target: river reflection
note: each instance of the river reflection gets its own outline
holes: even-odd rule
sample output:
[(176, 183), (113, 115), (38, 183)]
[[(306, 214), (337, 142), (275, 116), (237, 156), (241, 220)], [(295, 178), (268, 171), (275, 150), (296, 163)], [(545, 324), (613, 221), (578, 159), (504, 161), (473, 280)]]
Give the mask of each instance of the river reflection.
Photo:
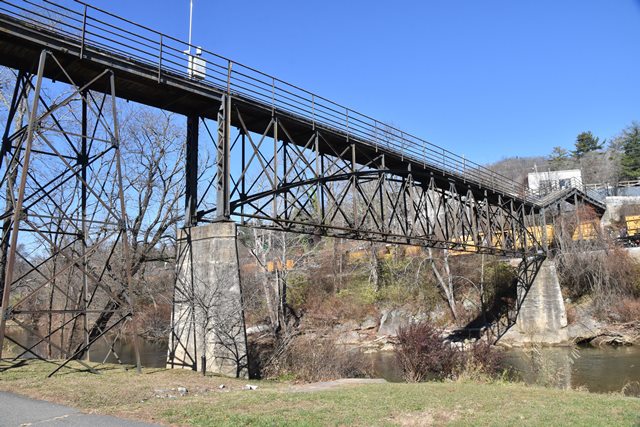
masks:
[[(100, 339), (92, 345), (88, 355), (92, 362), (111, 363), (135, 364), (135, 355), (133, 341), (127, 338), (123, 338), (117, 339), (112, 349), (111, 345), (113, 338), (108, 339)], [(142, 340), (139, 341), (141, 362), (144, 367), (156, 368), (165, 367), (167, 359), (168, 345), (166, 342), (157, 342)], [(17, 327), (7, 327), (7, 336), (18, 342), (23, 346), (30, 347), (36, 344), (35, 351), (40, 354), (46, 354), (47, 345), (38, 338)], [(24, 358), (32, 358), (36, 357), (32, 353), (24, 351), (21, 346), (11, 343), (7, 343), (6, 347), (6, 355), (10, 357), (14, 357), (19, 355)]]
[(558, 378), (554, 386), (577, 388), (583, 387), (592, 392), (606, 392), (621, 391), (625, 384), (636, 381), (640, 381), (640, 349), (637, 345), (630, 347), (615, 347), (593, 348), (589, 347), (579, 348), (575, 355), (570, 348), (545, 348), (540, 350), (542, 359), (549, 361), (550, 368), (545, 372), (541, 372), (531, 360), (531, 353), (520, 350), (511, 350), (505, 353), (505, 364), (514, 368), (526, 382), (531, 383), (548, 381), (540, 375), (553, 375), (555, 369), (558, 373)]
[[(630, 347), (610, 347), (600, 348), (582, 347), (575, 350), (563, 347), (554, 347), (542, 348), (535, 352), (516, 349), (504, 351), (503, 368), (512, 370), (516, 377), (529, 384), (548, 385), (563, 388), (585, 388), (592, 392), (619, 392), (628, 383), (640, 380), (640, 346)], [(374, 368), (375, 374), (390, 381), (397, 382), (402, 381), (402, 372), (396, 361), (393, 352), (377, 352), (370, 355)]]

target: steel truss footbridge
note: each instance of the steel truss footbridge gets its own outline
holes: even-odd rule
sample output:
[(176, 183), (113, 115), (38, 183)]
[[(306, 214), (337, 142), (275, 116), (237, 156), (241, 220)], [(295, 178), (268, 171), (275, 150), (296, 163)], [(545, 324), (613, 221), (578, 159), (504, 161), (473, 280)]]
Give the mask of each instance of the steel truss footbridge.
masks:
[[(78, 359), (95, 343), (132, 316), (133, 299), (125, 189), (122, 184), (117, 98), (128, 100), (184, 115), (187, 121), (186, 158), (185, 228), (216, 221), (234, 221), (244, 225), (303, 233), (521, 257), (519, 283), (526, 289), (532, 281), (542, 259), (542, 244), (530, 230), (543, 224), (540, 202), (508, 178), (410, 134), (262, 72), (203, 49), (197, 56), (183, 53), (188, 43), (78, 1), (0, 0), (0, 64), (15, 70), (17, 76), (2, 138), (2, 227), (0, 279), (3, 289), (0, 349), (5, 338), (28, 354), (48, 358), (34, 349), (43, 343), (67, 360)], [(20, 342), (4, 333), (8, 322), (38, 336), (37, 343)], [(67, 91), (51, 102), (43, 93), (46, 80), (65, 83)], [(36, 312), (56, 321), (44, 333), (24, 320)], [(215, 173), (207, 174), (198, 168), (205, 147), (214, 152)], [(62, 303), (45, 310), (33, 308), (44, 296)], [(81, 104), (81, 114), (68, 114), (68, 105)], [(502, 331), (515, 321), (512, 314), (500, 326)], [(68, 283), (82, 284), (72, 293)], [(25, 119), (16, 125), (18, 115)]]

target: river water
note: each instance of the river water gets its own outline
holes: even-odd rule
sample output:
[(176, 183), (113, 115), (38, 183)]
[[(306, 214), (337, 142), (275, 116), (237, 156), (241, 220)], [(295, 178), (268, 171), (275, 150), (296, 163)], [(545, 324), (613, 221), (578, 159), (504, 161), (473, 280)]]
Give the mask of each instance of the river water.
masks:
[[(503, 367), (509, 370), (513, 376), (529, 384), (536, 384), (552, 386), (563, 388), (583, 388), (593, 392), (619, 392), (627, 384), (633, 382), (640, 382), (640, 346), (630, 347), (606, 347), (602, 348), (582, 347), (575, 349), (563, 347), (549, 347), (540, 349), (536, 351), (510, 350), (504, 351)], [(402, 381), (402, 373), (397, 363), (393, 352), (378, 352), (371, 355), (375, 373), (390, 381)]]
[[(547, 347), (537, 351), (505, 350), (503, 365), (515, 377), (530, 384), (538, 384), (566, 388), (583, 388), (593, 392), (619, 392), (627, 383), (640, 382), (640, 345), (629, 347), (605, 347), (601, 348), (581, 347), (577, 349), (562, 347)], [(122, 339), (117, 341), (114, 347), (115, 353), (111, 351), (106, 341), (99, 341), (91, 348), (90, 359), (96, 362), (118, 363), (118, 359), (125, 364), (135, 364), (133, 345), (131, 341)], [(377, 352), (370, 355), (375, 375), (393, 382), (402, 382), (402, 373), (393, 352)], [(143, 366), (157, 368), (166, 366), (167, 344), (140, 340), (141, 359)], [(24, 342), (25, 336), (20, 334), (20, 340)], [(19, 332), (14, 329), (10, 334)]]

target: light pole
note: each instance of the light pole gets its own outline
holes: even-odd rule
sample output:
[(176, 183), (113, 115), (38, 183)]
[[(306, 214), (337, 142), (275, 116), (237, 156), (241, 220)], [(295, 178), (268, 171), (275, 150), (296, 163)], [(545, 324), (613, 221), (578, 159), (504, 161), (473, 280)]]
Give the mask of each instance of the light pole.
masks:
[(192, 26), (193, 6), (193, 0), (190, 0), (190, 5), (189, 22), (188, 47), (187, 53), (190, 55), (191, 51), (192, 35)]

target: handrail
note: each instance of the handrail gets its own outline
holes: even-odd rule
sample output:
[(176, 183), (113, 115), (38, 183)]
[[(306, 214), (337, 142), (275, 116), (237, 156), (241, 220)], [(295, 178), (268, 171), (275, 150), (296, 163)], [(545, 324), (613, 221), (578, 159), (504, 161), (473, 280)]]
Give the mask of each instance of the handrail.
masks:
[(530, 190), (530, 193), (534, 195), (538, 200), (540, 202), (554, 194), (558, 194), (576, 189), (580, 190), (587, 196), (601, 203), (603, 198), (602, 196), (592, 184), (584, 184), (580, 177), (572, 177), (571, 178), (563, 179), (562, 186), (559, 179), (548, 181), (545, 185), (540, 187), (535, 190)]
[(478, 184), (488, 189), (534, 203), (537, 198), (507, 177), (434, 144), (318, 95), (258, 70), (202, 48), (201, 58), (205, 61), (205, 76), (203, 80), (190, 78), (187, 68), (187, 58), (184, 48), (188, 48), (189, 52), (199, 47), (78, 0), (73, 0), (77, 8), (62, 6), (51, 0), (0, 0), (0, 13), (39, 26), (77, 42), (82, 57), (90, 49), (99, 49), (126, 56), (156, 68), (159, 82), (166, 73), (179, 75), (194, 84), (209, 87), (265, 105), (274, 112), (279, 111), (291, 114), (318, 126), (342, 133), (356, 143), (367, 144), (378, 149), (383, 148), (401, 156)]

